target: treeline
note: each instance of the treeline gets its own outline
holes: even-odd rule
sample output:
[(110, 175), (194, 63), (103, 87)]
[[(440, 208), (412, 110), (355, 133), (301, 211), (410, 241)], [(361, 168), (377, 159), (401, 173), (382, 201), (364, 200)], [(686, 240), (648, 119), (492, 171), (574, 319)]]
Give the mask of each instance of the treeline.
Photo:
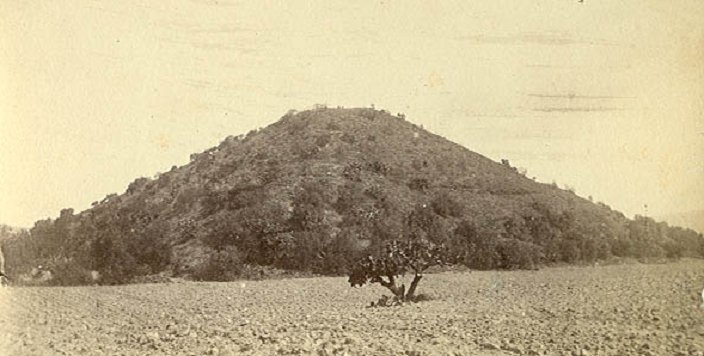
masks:
[(91, 271), (98, 271), (101, 276), (100, 282), (110, 284), (125, 283), (140, 275), (147, 275), (161, 271), (168, 266), (171, 252), (161, 223), (152, 223), (152, 218), (138, 203), (128, 206), (118, 207), (114, 205), (97, 206), (83, 214), (77, 215), (70, 209), (64, 209), (58, 218), (38, 221), (25, 235), (6, 240), (3, 246), (5, 252), (7, 274), (16, 277), (27, 274), (33, 269), (40, 265), (52, 272), (53, 278), (50, 283), (58, 285), (71, 285), (95, 283)]
[(538, 202), (521, 214), (497, 217), (490, 223), (473, 221), (463, 203), (447, 192), (432, 192), (427, 203), (416, 204), (409, 210), (399, 209), (400, 204), (382, 187), (348, 179), (347, 184), (327, 186), (318, 182), (302, 183), (288, 208), (268, 195), (262, 186), (245, 186), (224, 191), (211, 191), (200, 197), (201, 215), (188, 226), (173, 227), (140, 201), (101, 204), (78, 216), (70, 209), (64, 209), (58, 219), (40, 221), (25, 235), (11, 239), (4, 244), (9, 274), (25, 273), (40, 263), (55, 272), (53, 283), (63, 285), (94, 283), (89, 271), (99, 271), (101, 284), (126, 283), (137, 277), (158, 273), (171, 268), (172, 245), (193, 238), (206, 249), (207, 255), (180, 272), (198, 280), (229, 280), (248, 276), (248, 266), (264, 266), (329, 275), (345, 274), (350, 265), (361, 256), (379, 251), (387, 240), (407, 237), (422, 238), (447, 246), (449, 261), (476, 269), (530, 269), (553, 263), (586, 263), (606, 259), (612, 256), (651, 259), (704, 256), (704, 239), (694, 231), (675, 227), (640, 216), (626, 222), (620, 229), (606, 228), (594, 222), (582, 223), (569, 211), (556, 212)]
[(71, 209), (62, 210), (58, 219), (39, 221), (28, 231), (3, 243), (8, 275), (20, 275), (41, 264), (54, 272), (53, 283), (63, 285), (94, 283), (90, 271), (98, 271), (101, 276), (100, 283), (126, 283), (138, 277), (173, 269), (171, 246), (194, 239), (205, 247), (206, 255), (183, 270), (174, 271), (202, 280), (231, 280), (247, 274), (247, 266), (258, 265), (330, 275), (345, 274), (351, 263), (363, 255), (376, 252), (389, 240), (407, 237), (419, 237), (447, 246), (451, 262), (477, 269), (525, 269), (555, 263), (587, 263), (615, 256), (650, 259), (704, 256), (704, 238), (694, 231), (656, 222), (650, 218), (638, 216), (633, 220), (626, 220), (616, 228), (593, 221), (582, 221), (569, 210), (559, 212), (537, 202), (517, 213), (480, 220), (475, 219), (460, 199), (446, 191), (426, 191), (427, 203), (414, 203), (410, 209), (405, 209), (392, 189), (360, 180), (351, 175), (340, 185), (329, 185), (313, 182), (301, 184), (289, 204), (276, 199), (262, 185), (245, 185), (225, 190), (207, 190), (199, 196), (192, 196), (187, 204), (198, 204), (200, 215), (175, 226), (156, 209), (140, 199), (127, 199), (111, 196), (90, 210), (78, 215)]
[(696, 232), (676, 227), (668, 227), (666, 223), (658, 223), (649, 218), (637, 216), (635, 220), (629, 221), (621, 229), (607, 233), (586, 230), (579, 226), (574, 215), (570, 212), (554, 213), (547, 211), (545, 215), (518, 216), (504, 221), (502, 228), (479, 226), (468, 220), (463, 220), (454, 232), (451, 244), (460, 244), (453, 250), (461, 252), (460, 261), (469, 267), (479, 269), (523, 269), (558, 263), (590, 263), (615, 257), (634, 258), (645, 262), (649, 261), (685, 257), (700, 258), (704, 256), (704, 238)]

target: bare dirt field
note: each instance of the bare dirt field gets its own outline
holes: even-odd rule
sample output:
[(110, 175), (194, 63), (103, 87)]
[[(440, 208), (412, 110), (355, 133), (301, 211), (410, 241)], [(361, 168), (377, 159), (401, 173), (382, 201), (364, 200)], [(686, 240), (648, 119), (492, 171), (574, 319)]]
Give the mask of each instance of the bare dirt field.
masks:
[(676, 263), (647, 265), (630, 264), (595, 267), (561, 267), (534, 271), (441, 273), (427, 276), (420, 285), (420, 292), (432, 294), (433, 300), (398, 307), (365, 308), (386, 291), (377, 285), (351, 289), (344, 278), (308, 278), (251, 282), (146, 284), (111, 287), (17, 287), (0, 290), (0, 352), (9, 355), (232, 355), (236, 354), (403, 355), (702, 355), (704, 351), (704, 309), (700, 308), (704, 276), (704, 260), (684, 260)]

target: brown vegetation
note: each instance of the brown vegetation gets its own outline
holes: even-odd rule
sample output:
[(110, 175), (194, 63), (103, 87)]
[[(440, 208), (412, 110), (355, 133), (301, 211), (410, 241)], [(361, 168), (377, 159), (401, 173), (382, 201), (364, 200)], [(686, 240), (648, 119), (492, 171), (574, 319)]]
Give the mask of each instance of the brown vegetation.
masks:
[(54, 284), (82, 284), (92, 282), (90, 271), (99, 271), (102, 284), (126, 283), (137, 277), (163, 273), (215, 280), (240, 278), (246, 266), (261, 266), (323, 274), (344, 275), (358, 258), (379, 253), (388, 241), (401, 238), (419, 238), (449, 247), (450, 261), (478, 269), (530, 269), (553, 263), (587, 263), (612, 256), (629, 256), (644, 259), (704, 256), (704, 238), (693, 231), (669, 226), (641, 216), (632, 221), (605, 205), (593, 203), (557, 186), (537, 183), (518, 172), (507, 160), (499, 164), (386, 112), (372, 109), (320, 109), (288, 114), (265, 129), (250, 132), (246, 136), (228, 137), (218, 146), (193, 156), (189, 164), (151, 178), (140, 178), (131, 183), (123, 195), (112, 194), (80, 214), (65, 208), (57, 219), (38, 221), (28, 234), (4, 242), (8, 275), (24, 275), (39, 264), (58, 272)]

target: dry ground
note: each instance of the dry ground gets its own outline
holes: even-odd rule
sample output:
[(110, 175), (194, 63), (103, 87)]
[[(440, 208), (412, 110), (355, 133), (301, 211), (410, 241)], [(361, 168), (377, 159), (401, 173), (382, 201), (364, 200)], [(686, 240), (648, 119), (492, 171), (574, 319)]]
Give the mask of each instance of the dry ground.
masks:
[(112, 287), (9, 288), (0, 290), (0, 351), (9, 355), (148, 355), (260, 354), (441, 355), (581, 355), (701, 355), (704, 350), (704, 309), (699, 309), (704, 281), (704, 260), (684, 260), (676, 263), (652, 265), (631, 264), (596, 267), (562, 267), (534, 271), (445, 273), (426, 276), (420, 286), (420, 292), (430, 293), (435, 300), (400, 307), (365, 308), (385, 291), (379, 286), (351, 289), (344, 278), (319, 278), (261, 281), (257, 282), (149, 284)]

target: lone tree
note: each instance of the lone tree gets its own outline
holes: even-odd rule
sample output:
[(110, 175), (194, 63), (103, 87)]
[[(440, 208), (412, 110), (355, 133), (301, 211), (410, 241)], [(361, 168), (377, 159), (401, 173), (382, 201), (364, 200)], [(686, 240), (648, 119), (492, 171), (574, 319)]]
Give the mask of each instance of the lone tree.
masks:
[[(431, 266), (443, 264), (446, 256), (444, 247), (425, 240), (414, 239), (406, 241), (392, 240), (386, 245), (383, 256), (375, 257), (370, 255), (358, 261), (351, 270), (348, 281), (352, 287), (361, 286), (367, 283), (378, 283), (391, 291), (398, 302), (414, 300), (416, 290), (425, 270)], [(405, 284), (397, 285), (397, 278), (409, 272), (414, 273), (414, 277), (407, 291)]]

